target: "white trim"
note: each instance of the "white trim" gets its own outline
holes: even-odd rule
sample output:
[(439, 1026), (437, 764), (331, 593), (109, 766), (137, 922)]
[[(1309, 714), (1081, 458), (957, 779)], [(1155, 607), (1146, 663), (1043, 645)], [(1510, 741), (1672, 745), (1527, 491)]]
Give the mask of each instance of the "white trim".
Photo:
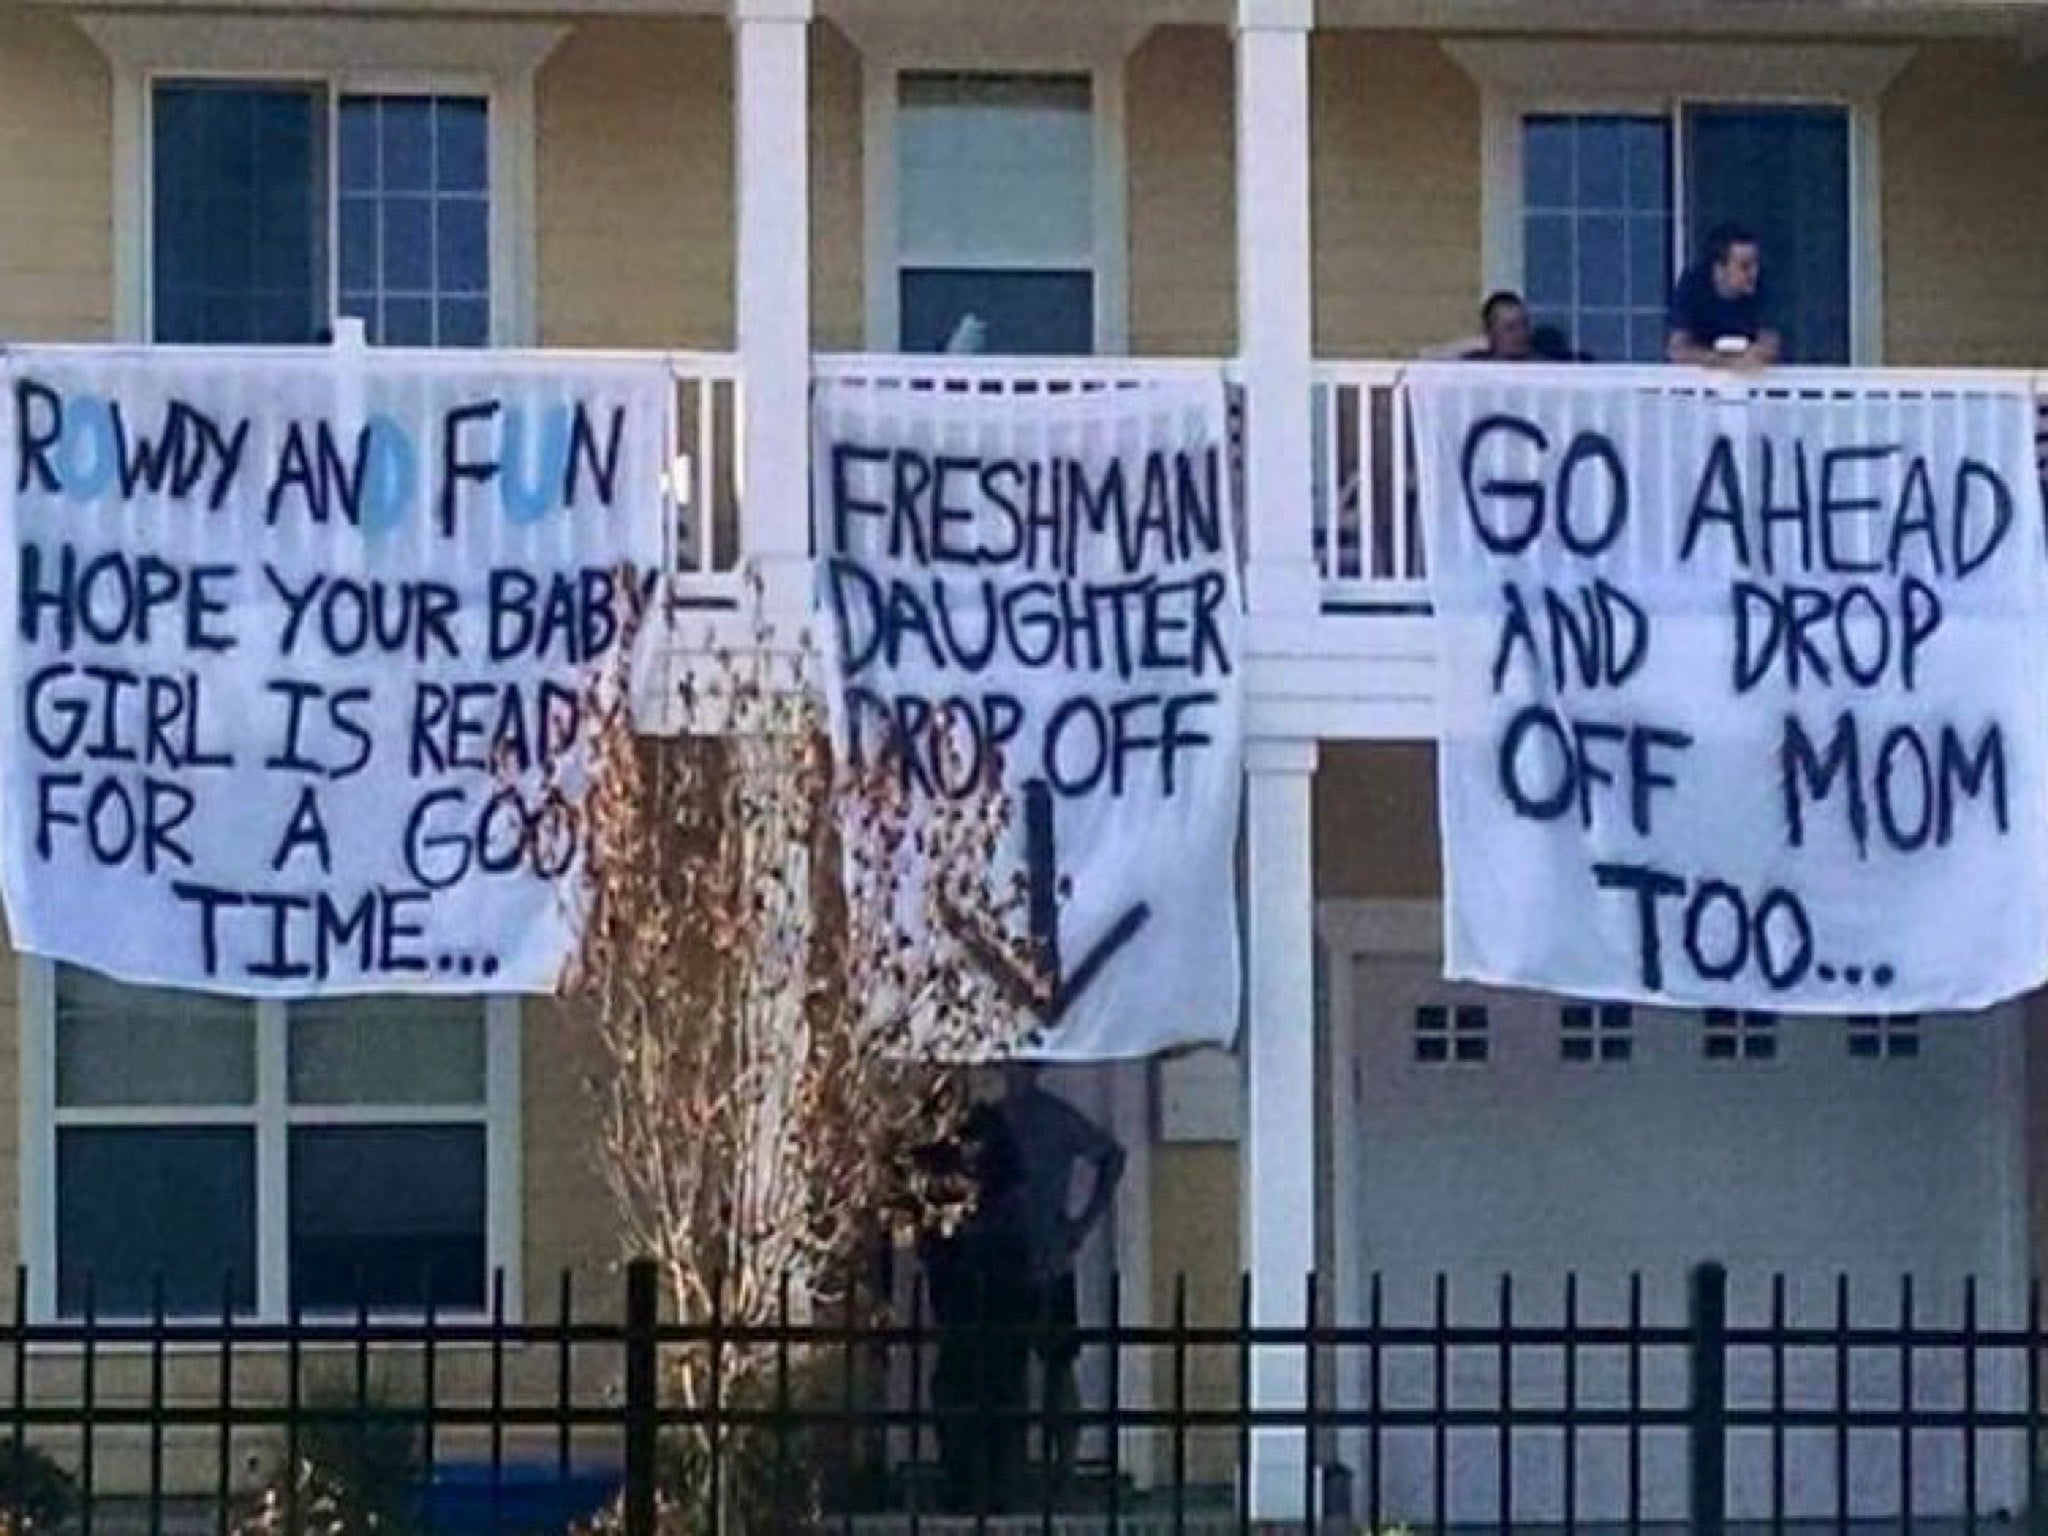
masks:
[[(291, 80), (328, 87), (330, 169), (334, 146), (332, 115), (339, 94), (356, 92), (471, 94), (487, 98), (490, 112), (491, 342), (498, 346), (531, 345), (538, 335), (534, 74), (569, 29), (559, 24), (327, 18), (317, 29), (287, 18), (244, 15), (212, 18), (204, 26), (174, 16), (99, 13), (79, 17), (79, 24), (113, 64), (113, 236), (115, 333), (124, 341), (143, 343), (152, 339), (150, 102), (153, 83), (162, 77)], [(327, 243), (330, 281), (338, 258), (338, 238), (330, 226)]]
[(514, 996), (485, 998), (485, 1099), (474, 1105), (351, 1104), (294, 1106), (289, 1103), (288, 1006), (280, 1000), (250, 1000), (255, 1043), (255, 1100), (248, 1105), (139, 1107), (115, 1106), (58, 1109), (56, 1102), (56, 963), (42, 957), (21, 955), (17, 1134), (20, 1261), (28, 1276), (29, 1317), (38, 1323), (55, 1320), (57, 1290), (56, 1137), (59, 1126), (239, 1126), (251, 1128), (255, 1137), (256, 1321), (282, 1322), (289, 1310), (289, 1139), (295, 1127), (338, 1125), (474, 1125), (484, 1129), (486, 1157), (486, 1294), (483, 1306), (466, 1316), (487, 1312), (491, 1275), (504, 1271), (507, 1318), (523, 1317), (523, 1133), (521, 1009)]
[(291, 1310), (289, 1264), (289, 1157), (290, 1153), (288, 1031), (285, 1005), (272, 999), (257, 1003), (256, 1194), (255, 1231), (258, 1316), (284, 1318)]
[(504, 1314), (509, 1320), (525, 1317), (523, 1065), (522, 1013), (517, 998), (499, 995), (486, 1001), (486, 1178), (486, 1282), (499, 1270), (504, 1274)]
[(1666, 117), (1672, 122), (1674, 238), (1684, 241), (1682, 108), (1687, 105), (1733, 102), (1841, 107), (1848, 115), (1849, 165), (1850, 360), (1854, 366), (1878, 366), (1883, 355), (1882, 188), (1880, 156), (1882, 93), (1914, 55), (1912, 46), (1867, 44), (1539, 42), (1445, 40), (1444, 49), (1482, 88), (1482, 266), (1486, 288), (1522, 288), (1525, 279), (1521, 230), (1521, 118), (1533, 111), (1629, 112)]
[(18, 1259), (27, 1277), (29, 1317), (42, 1321), (52, 1315), (56, 1286), (55, 1123), (52, 1111), (55, 1099), (55, 967), (48, 960), (24, 955), (18, 958), (19, 991), (17, 1136), (18, 1140)]
[[(865, 344), (871, 353), (900, 351), (899, 277), (902, 266), (916, 262), (922, 253), (902, 248), (896, 168), (900, 78), (904, 73), (951, 72), (1026, 75), (1084, 75), (1089, 79), (1093, 144), (1092, 253), (1094, 354), (1119, 357), (1128, 349), (1128, 147), (1124, 66), (1134, 36), (1121, 28), (1026, 51), (997, 37), (977, 40), (971, 47), (948, 47), (946, 37), (891, 34), (874, 46), (863, 38), (863, 137)], [(946, 254), (931, 257), (949, 266), (998, 270), (1072, 270), (1075, 264), (1038, 258), (1003, 260), (984, 256), (965, 260)]]

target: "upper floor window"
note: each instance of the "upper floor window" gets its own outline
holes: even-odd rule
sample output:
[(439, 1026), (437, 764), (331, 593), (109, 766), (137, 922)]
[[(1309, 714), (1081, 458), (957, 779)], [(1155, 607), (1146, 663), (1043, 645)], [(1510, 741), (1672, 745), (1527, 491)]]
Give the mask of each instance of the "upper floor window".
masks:
[(164, 342), (308, 344), (324, 337), (335, 314), (358, 317), (374, 344), (419, 346), (481, 346), (491, 329), (491, 194), (489, 104), (485, 96), (343, 92), (321, 83), (165, 79), (153, 85), (151, 101), (151, 291), (154, 339)]
[(901, 349), (910, 352), (975, 352), (1012, 355), (1083, 355), (1094, 350), (1098, 305), (1093, 82), (1088, 76), (912, 73), (898, 77), (896, 295)]
[(1638, 112), (1528, 112), (1519, 119), (1522, 281), (1538, 323), (1560, 327), (1574, 347), (1601, 361), (1658, 361), (1666, 350), (1665, 304), (1677, 272), (1694, 259), (1710, 230), (1732, 222), (1756, 232), (1763, 246), (1765, 308), (1794, 362), (1841, 363), (1850, 360), (1852, 301), (1849, 114), (1840, 107), (1680, 103), (1665, 110)]

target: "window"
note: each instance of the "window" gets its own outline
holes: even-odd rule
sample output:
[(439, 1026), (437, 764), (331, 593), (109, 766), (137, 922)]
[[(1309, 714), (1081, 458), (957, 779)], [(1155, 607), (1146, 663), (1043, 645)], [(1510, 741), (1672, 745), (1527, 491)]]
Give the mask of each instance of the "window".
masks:
[(305, 344), (323, 338), (335, 313), (359, 317), (374, 344), (479, 347), (490, 340), (491, 284), (490, 108), (483, 95), (346, 93), (325, 84), (166, 79), (153, 84), (151, 99), (151, 233), (153, 336), (159, 342)]
[(1569, 1004), (1560, 1010), (1560, 1056), (1563, 1061), (1578, 1063), (1618, 1063), (1631, 1059), (1633, 1044), (1633, 1012), (1630, 1006), (1623, 1004)]
[(1576, 347), (1603, 361), (1656, 361), (1665, 355), (1664, 307), (1674, 279), (1715, 226), (1732, 221), (1755, 230), (1764, 245), (1766, 306), (1794, 361), (1836, 364), (1850, 360), (1851, 282), (1848, 111), (1840, 107), (1679, 103), (1656, 111), (1624, 113), (1526, 113), (1520, 119), (1522, 281), (1538, 323), (1559, 326)]
[(1437, 1005), (1425, 1005), (1416, 1009), (1414, 1017), (1414, 1058), (1418, 1063), (1436, 1065), (1455, 1063), (1480, 1064), (1489, 1060), (1489, 1011), (1481, 1005), (1459, 1005), (1453, 1008)]
[(1721, 1061), (1748, 1060), (1776, 1060), (1778, 1017), (1775, 1013), (1711, 1009), (1703, 1015), (1703, 1054), (1708, 1060)]
[(1846, 1018), (1848, 1055), (1860, 1059), (1908, 1059), (1920, 1056), (1921, 1022), (1917, 1014), (1895, 1015), (1857, 1015)]
[(1088, 76), (905, 73), (899, 77), (896, 152), (897, 218), (896, 303), (900, 346), (907, 352), (963, 351), (1015, 355), (1081, 355), (1093, 351), (1100, 296), (1096, 263), (1094, 85)]
[(429, 1298), (439, 1310), (478, 1310), (487, 1303), (490, 1270), (513, 1259), (493, 1233), (510, 1213), (493, 1211), (493, 1164), (514, 1156), (512, 1109), (516, 1024), (508, 1005), (478, 999), (367, 997), (278, 1005), (129, 986), (69, 966), (49, 969), (45, 1003), (28, 1010), (49, 1059), (49, 1223), (54, 1249), (33, 1290), (67, 1317), (83, 1313), (88, 1295), (99, 1315), (147, 1314), (159, 1289), (170, 1314), (281, 1314), (285, 1309), (415, 1311)]

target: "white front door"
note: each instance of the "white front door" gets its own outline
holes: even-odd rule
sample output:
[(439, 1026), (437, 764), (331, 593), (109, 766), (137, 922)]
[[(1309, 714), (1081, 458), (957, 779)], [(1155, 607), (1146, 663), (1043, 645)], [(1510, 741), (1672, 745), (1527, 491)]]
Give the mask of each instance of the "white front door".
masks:
[[(1847, 1275), (1855, 1323), (1897, 1325), (1903, 1276), (1913, 1276), (1917, 1322), (1958, 1325), (1966, 1276), (1978, 1276), (1980, 1320), (2014, 1322), (2020, 1316), (2025, 1226), (2018, 1010), (1914, 1022), (1720, 1015), (1574, 1006), (1552, 997), (1446, 984), (1435, 956), (1351, 950), (1335, 998), (1341, 1093), (1354, 1097), (1337, 1148), (1352, 1209), (1339, 1217), (1353, 1316), (1364, 1317), (1376, 1271), (1387, 1322), (1429, 1322), (1437, 1274), (1445, 1277), (1452, 1323), (1493, 1326), (1507, 1276), (1516, 1324), (1562, 1323), (1566, 1276), (1576, 1276), (1580, 1324), (1625, 1323), (1631, 1274), (1640, 1274), (1647, 1322), (1683, 1323), (1689, 1271), (1708, 1259), (1727, 1266), (1731, 1324), (1769, 1322), (1774, 1276), (1783, 1275), (1790, 1322), (1832, 1326), (1838, 1276)], [(1490, 1427), (1450, 1435), (1448, 1493), (1452, 1520), (1491, 1523), (1498, 1513), (1499, 1439)], [(1534, 1428), (1515, 1435), (1514, 1500), (1518, 1522), (1563, 1518), (1562, 1435)], [(1579, 1434), (1578, 1518), (1615, 1520), (1625, 1513), (1627, 1444), (1618, 1430)], [(1387, 1518), (1433, 1518), (1433, 1437), (1404, 1431), (1385, 1442), (1383, 1476)], [(1835, 1511), (1834, 1440), (1828, 1432), (1799, 1432), (1787, 1438), (1787, 1493), (1791, 1514), (1825, 1518)], [(1849, 1483), (1853, 1512), (1874, 1518), (1896, 1512), (1900, 1490), (1897, 1437), (1881, 1432), (1853, 1436)], [(1645, 1518), (1682, 1518), (1687, 1500), (1686, 1436), (1682, 1431), (1648, 1434), (1641, 1447)], [(1963, 1497), (1957, 1435), (1918, 1436), (1912, 1468), (1915, 1512), (1960, 1511)], [(1767, 1435), (1738, 1433), (1730, 1438), (1730, 1516), (1769, 1515), (1772, 1459)], [(1498, 1350), (1473, 1346), (1450, 1352), (1451, 1407), (1491, 1409), (1500, 1401)], [(1517, 1404), (1557, 1408), (1564, 1398), (1560, 1349), (1517, 1349), (1511, 1371)], [(1581, 1407), (1625, 1405), (1627, 1354), (1618, 1348), (1580, 1351), (1576, 1387)], [(1833, 1406), (1833, 1355), (1801, 1350), (1786, 1359), (1786, 1401), (1795, 1409)], [(1961, 1407), (1961, 1364), (1953, 1352), (1922, 1351), (1914, 1363), (1914, 1400), (1923, 1407)], [(1426, 1407), (1436, 1391), (1428, 1351), (1390, 1353), (1383, 1382), (1389, 1405)], [(2018, 1448), (2008, 1438), (1982, 1447), (1979, 1494), (1986, 1512), (2018, 1499)], [(1682, 1406), (1689, 1382), (1682, 1350), (1645, 1353), (1641, 1386), (1648, 1403)], [(1873, 1406), (1896, 1403), (1899, 1361), (1893, 1353), (1853, 1361), (1852, 1401)], [(1770, 1404), (1769, 1353), (1737, 1350), (1728, 1358), (1731, 1405)], [(2016, 1373), (1979, 1368), (1983, 1406), (2019, 1391)], [(1363, 1359), (1352, 1360), (1346, 1399), (1364, 1401)]]

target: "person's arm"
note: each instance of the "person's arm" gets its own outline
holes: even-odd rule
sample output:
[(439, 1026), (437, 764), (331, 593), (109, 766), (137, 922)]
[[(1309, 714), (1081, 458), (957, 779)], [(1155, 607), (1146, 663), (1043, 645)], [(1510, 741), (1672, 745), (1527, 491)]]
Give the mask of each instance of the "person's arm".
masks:
[(1091, 1165), (1093, 1176), (1088, 1196), (1081, 1212), (1065, 1222), (1066, 1244), (1070, 1254), (1077, 1252), (1089, 1233), (1108, 1211), (1126, 1164), (1126, 1155), (1118, 1143), (1080, 1112), (1067, 1105), (1070, 1117), (1069, 1126), (1074, 1137), (1072, 1152), (1075, 1158)]
[(1773, 364), (1779, 359), (1781, 343), (1777, 332), (1765, 330), (1742, 351), (1728, 352), (1700, 345), (1688, 330), (1676, 327), (1668, 334), (1667, 357), (1673, 363), (1734, 372), (1753, 372)]

